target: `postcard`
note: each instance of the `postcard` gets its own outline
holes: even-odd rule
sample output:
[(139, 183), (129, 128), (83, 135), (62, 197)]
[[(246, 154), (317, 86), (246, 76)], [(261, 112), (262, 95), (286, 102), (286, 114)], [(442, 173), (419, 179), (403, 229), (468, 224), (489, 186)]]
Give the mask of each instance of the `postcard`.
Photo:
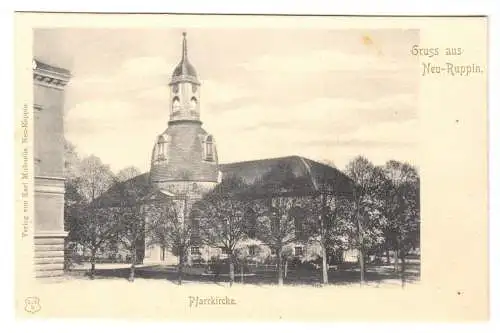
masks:
[(477, 321), (488, 320), (488, 270), (487, 17), (391, 17), (127, 14), (15, 13), (15, 125), (16, 199), (15, 240), (16, 312), (19, 318), (96, 318), (169, 321)]

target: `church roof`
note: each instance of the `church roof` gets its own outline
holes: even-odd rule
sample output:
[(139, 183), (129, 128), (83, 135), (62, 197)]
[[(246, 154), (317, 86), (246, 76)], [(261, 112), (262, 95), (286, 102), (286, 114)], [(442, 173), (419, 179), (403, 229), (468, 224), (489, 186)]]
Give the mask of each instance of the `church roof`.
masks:
[(187, 46), (186, 33), (183, 33), (183, 37), (182, 56), (180, 63), (176, 66), (173, 72), (172, 77), (171, 84), (173, 84), (182, 81), (187, 81), (195, 83), (199, 83), (197, 77), (197, 73), (193, 65), (189, 62), (187, 52)]
[(354, 187), (352, 180), (343, 173), (334, 167), (327, 165), (299, 156), (289, 156), (284, 157), (247, 161), (219, 165), (224, 178), (234, 178), (239, 179), (249, 186), (247, 190), (258, 196), (261, 195), (277, 194), (304, 195), (316, 193), (326, 188), (341, 196), (350, 196)]
[(150, 183), (149, 173), (144, 173), (130, 179), (119, 183), (116, 183), (112, 186), (104, 193), (100, 197), (96, 199), (95, 203), (100, 207), (115, 207), (120, 205), (122, 200), (134, 200), (141, 201), (152, 193), (153, 188)]
[[(237, 193), (248, 197), (277, 196), (303, 196), (315, 194), (321, 191), (325, 188), (337, 195), (351, 198), (354, 185), (353, 181), (343, 173), (334, 167), (299, 156), (288, 156), (283, 157), (223, 164), (219, 165), (223, 179), (239, 179), (246, 184), (242, 192), (236, 190)], [(150, 173), (144, 173), (123, 183), (117, 184), (112, 187), (98, 199), (99, 205), (110, 206), (116, 206), (120, 204), (120, 195), (124, 189), (129, 188), (136, 190), (130, 198), (140, 197), (144, 199), (156, 193), (170, 198), (173, 194), (165, 191), (160, 191), (150, 183)]]

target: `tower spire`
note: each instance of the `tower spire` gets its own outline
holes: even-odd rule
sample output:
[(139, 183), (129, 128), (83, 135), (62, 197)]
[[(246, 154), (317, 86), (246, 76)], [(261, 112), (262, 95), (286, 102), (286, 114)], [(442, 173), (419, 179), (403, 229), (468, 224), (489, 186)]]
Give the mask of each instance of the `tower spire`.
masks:
[(171, 84), (182, 81), (191, 82), (195, 84), (199, 84), (196, 71), (191, 63), (189, 62), (187, 52), (188, 52), (187, 47), (187, 40), (186, 36), (187, 36), (186, 32), (182, 32), (183, 39), (182, 42), (182, 52), (181, 59), (179, 63), (175, 68), (172, 75)]
[(187, 33), (185, 32), (182, 33), (183, 37), (183, 47), (182, 60), (187, 60), (187, 41), (186, 37)]

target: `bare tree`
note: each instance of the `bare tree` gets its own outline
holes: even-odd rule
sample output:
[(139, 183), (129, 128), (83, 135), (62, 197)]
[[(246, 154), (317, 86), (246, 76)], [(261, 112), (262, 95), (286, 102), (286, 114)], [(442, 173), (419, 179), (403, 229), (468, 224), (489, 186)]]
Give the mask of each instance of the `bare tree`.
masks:
[(301, 205), (301, 198), (295, 197), (276, 197), (265, 200), (259, 200), (257, 205), (259, 214), (257, 221), (257, 238), (275, 250), (277, 255), (278, 281), (279, 286), (283, 285), (283, 267), (282, 263), (283, 255), (283, 249), (288, 245), (296, 241), (301, 230), (295, 225), (301, 222), (296, 219), (302, 209)]
[(152, 242), (170, 250), (175, 255), (178, 257), (178, 284), (182, 284), (183, 272), (183, 268), (188, 251), (192, 243), (193, 238), (192, 225), (188, 218), (188, 199), (185, 197), (176, 197), (165, 200), (157, 201), (151, 204), (150, 215), (151, 220), (150, 231)]
[(310, 237), (309, 241), (318, 243), (321, 249), (322, 263), (322, 280), (323, 284), (328, 284), (328, 272), (329, 268), (328, 259), (328, 249), (337, 250), (345, 250), (348, 242), (346, 235), (349, 233), (350, 213), (351, 202), (350, 198), (337, 196), (329, 186), (323, 185), (320, 192), (310, 198), (307, 203), (307, 233)]
[(72, 262), (72, 251), (75, 245), (78, 244), (78, 236), (75, 232), (75, 228), (79, 222), (79, 207), (85, 200), (81, 193), (79, 191), (79, 184), (80, 180), (77, 172), (80, 166), (81, 160), (77, 153), (74, 145), (65, 139), (64, 144), (64, 166), (65, 188), (64, 213), (64, 220), (65, 230), (69, 232), (67, 237), (65, 239), (65, 253), (64, 266), (65, 270), (70, 269)]
[(115, 181), (122, 182), (124, 182), (132, 179), (140, 175), (141, 173), (139, 169), (133, 166), (128, 166), (130, 167), (126, 167), (118, 172), (115, 177)]
[(419, 247), (420, 219), (419, 177), (416, 169), (407, 163), (403, 163), (396, 161), (388, 161), (384, 167), (384, 172), (390, 183), (386, 190), (386, 196), (385, 211), (388, 219), (388, 223), (385, 229), (387, 240), (387, 244), (392, 245), (395, 257), (394, 259), (395, 271), (399, 271), (398, 264), (401, 259), (401, 277), (403, 287), (405, 283), (405, 256), (411, 248)]
[(97, 199), (110, 188), (113, 178), (113, 174), (108, 166), (103, 164), (101, 160), (95, 156), (90, 156), (82, 160), (79, 164), (75, 177), (70, 182), (73, 193), (72, 197), (77, 200), (66, 213), (66, 219), (68, 217), (70, 238), (90, 251), (90, 258), (91, 264), (90, 277), (93, 278), (95, 273), (96, 256), (99, 250), (103, 249), (116, 232), (116, 225), (113, 220), (110, 211), (101, 207)]
[(251, 202), (243, 198), (236, 193), (244, 185), (240, 179), (225, 179), (212, 191), (206, 195), (197, 203), (193, 209), (193, 214), (197, 232), (201, 242), (209, 246), (221, 249), (227, 253), (229, 257), (229, 266), (230, 284), (234, 284), (234, 268), (236, 256), (235, 250), (241, 241), (247, 238), (245, 218), (247, 212), (251, 206)]
[(114, 213), (114, 218), (117, 224), (117, 238), (130, 255), (131, 261), (129, 281), (134, 281), (135, 277), (135, 268), (138, 263), (138, 251), (143, 249), (146, 245), (147, 225), (146, 223), (148, 216), (147, 196), (151, 193), (151, 187), (149, 183), (142, 182), (137, 176), (134, 168), (128, 168), (121, 172), (121, 177), (115, 177), (113, 189), (109, 199), (111, 209)]
[(376, 167), (364, 157), (360, 156), (350, 162), (347, 166), (346, 173), (355, 183), (351, 214), (355, 236), (354, 243), (358, 249), (360, 270), (360, 281), (364, 284), (366, 271), (365, 262), (367, 249), (379, 243), (383, 242), (382, 228), (385, 221), (383, 210), (384, 203), (382, 199), (383, 195), (385, 178), (382, 170)]

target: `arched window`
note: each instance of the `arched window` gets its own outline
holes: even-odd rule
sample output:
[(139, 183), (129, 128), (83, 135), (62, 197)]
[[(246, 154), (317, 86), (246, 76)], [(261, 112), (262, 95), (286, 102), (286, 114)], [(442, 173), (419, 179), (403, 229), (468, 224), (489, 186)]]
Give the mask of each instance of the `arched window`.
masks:
[(191, 114), (196, 114), (197, 112), (197, 99), (194, 97), (192, 97), (190, 101), (190, 110)]
[(205, 159), (208, 161), (212, 161), (214, 160), (214, 156), (213, 137), (210, 135), (206, 137), (205, 144)]
[(166, 145), (167, 141), (165, 140), (164, 136), (160, 136), (157, 143), (157, 160), (160, 161), (164, 161), (166, 158)]
[(172, 103), (172, 112), (175, 113), (179, 112), (180, 110), (180, 101), (178, 96), (175, 96)]

